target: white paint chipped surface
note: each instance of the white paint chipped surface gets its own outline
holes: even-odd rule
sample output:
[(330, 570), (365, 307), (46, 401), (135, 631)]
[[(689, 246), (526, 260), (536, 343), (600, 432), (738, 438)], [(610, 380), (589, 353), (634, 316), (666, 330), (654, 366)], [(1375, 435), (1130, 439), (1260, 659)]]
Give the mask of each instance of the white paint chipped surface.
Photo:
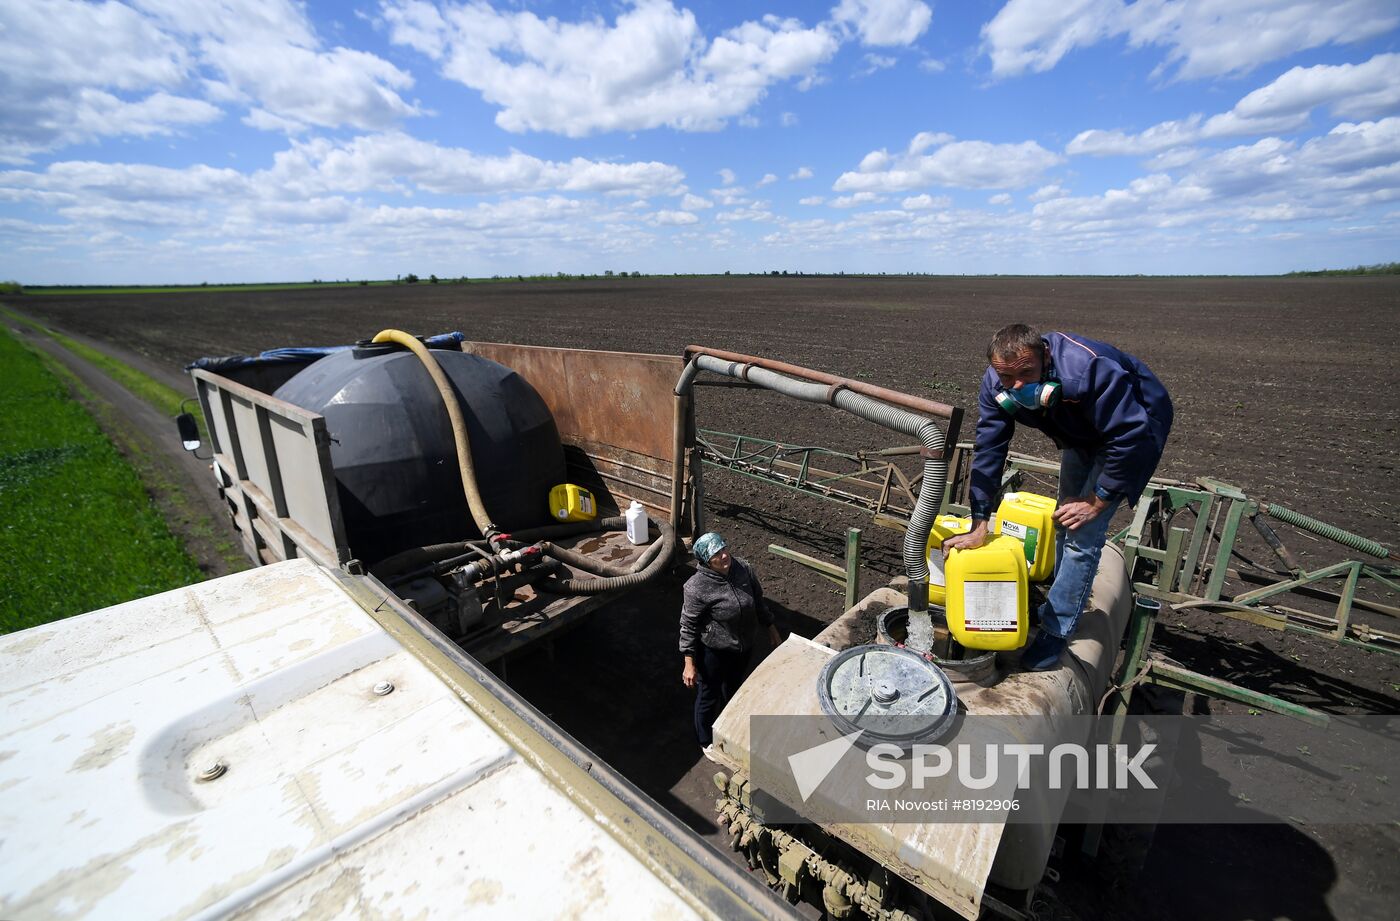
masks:
[[(0, 638), (0, 918), (424, 917), (445, 912), (490, 917), (694, 917), (690, 907), (537, 772), (394, 640), (315, 564), (292, 560)], [(228, 767), (219, 779), (201, 784), (196, 775), (217, 761)], [(382, 698), (370, 689), (386, 680), (396, 689)]]

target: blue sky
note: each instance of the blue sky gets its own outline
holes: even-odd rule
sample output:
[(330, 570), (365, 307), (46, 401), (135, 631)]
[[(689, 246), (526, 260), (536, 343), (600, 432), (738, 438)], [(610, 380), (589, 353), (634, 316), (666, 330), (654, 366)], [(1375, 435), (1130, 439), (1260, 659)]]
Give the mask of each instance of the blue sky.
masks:
[(834, 3), (606, 2), (589, 4), (404, 0), (339, 4), (280, 0), (0, 0), (0, 276), (31, 284), (212, 282), (623, 271), (666, 272), (1269, 273), (1400, 260), (1400, 5), (1391, 0), (943, 0), (838, 0)]

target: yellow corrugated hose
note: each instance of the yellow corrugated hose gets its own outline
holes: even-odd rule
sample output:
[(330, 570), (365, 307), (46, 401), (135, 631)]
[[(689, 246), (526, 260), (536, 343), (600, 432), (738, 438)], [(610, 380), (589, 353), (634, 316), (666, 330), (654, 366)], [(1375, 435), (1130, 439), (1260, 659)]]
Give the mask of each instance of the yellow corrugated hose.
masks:
[(394, 343), (404, 346), (414, 353), (425, 367), (438, 389), (449, 416), (457, 452), (459, 468), (464, 491), (473, 520), (483, 536), (490, 538), (500, 531), (492, 521), (484, 506), (477, 486), (476, 475), (466, 427), (457, 396), (447, 376), (429, 350), (415, 337), (396, 329), (385, 329), (373, 337), (373, 343)]

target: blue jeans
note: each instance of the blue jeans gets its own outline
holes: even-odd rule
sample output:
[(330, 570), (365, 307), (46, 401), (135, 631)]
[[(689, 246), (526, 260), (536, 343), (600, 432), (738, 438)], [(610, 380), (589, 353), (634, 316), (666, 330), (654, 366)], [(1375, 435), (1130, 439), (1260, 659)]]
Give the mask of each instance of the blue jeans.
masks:
[[(1088, 524), (1072, 531), (1056, 525), (1056, 558), (1050, 591), (1039, 611), (1040, 629), (1057, 637), (1068, 639), (1073, 634), (1090, 593), (1110, 524), (1120, 500), (1115, 499)], [(1087, 457), (1072, 449), (1062, 451), (1058, 498), (1061, 503), (1070, 498), (1091, 496), (1105, 462), (1102, 456)]]

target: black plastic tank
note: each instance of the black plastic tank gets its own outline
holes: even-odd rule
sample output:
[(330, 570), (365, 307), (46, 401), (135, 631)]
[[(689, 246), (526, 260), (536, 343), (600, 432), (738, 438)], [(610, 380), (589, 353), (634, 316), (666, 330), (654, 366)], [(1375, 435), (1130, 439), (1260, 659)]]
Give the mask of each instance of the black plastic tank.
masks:
[[(367, 565), (413, 547), (480, 537), (465, 500), (449, 416), (426, 368), (412, 352), (393, 346), (373, 346), (346, 350), (315, 361), (280, 387), (273, 396), (324, 416), (331, 439), (330, 451), (350, 550)], [(493, 522), (507, 531), (549, 523), (549, 489), (565, 481), (565, 461), (557, 427), (543, 399), (523, 377), (503, 365), (467, 352), (434, 349), (432, 353), (456, 389), (467, 430), (482, 500)]]

